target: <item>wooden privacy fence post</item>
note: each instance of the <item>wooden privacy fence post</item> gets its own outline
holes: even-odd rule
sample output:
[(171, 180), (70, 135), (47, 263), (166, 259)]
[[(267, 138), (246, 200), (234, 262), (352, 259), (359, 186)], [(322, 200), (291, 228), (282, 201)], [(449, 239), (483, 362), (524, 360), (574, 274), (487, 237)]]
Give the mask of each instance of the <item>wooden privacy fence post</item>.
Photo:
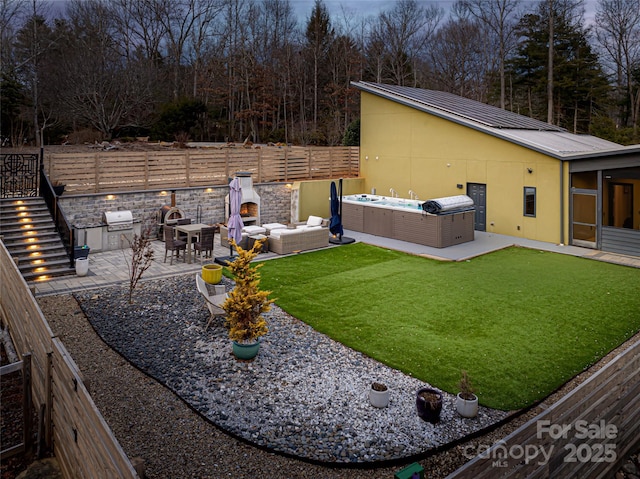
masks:
[(47, 372), (45, 390), (45, 403), (44, 426), (44, 439), (47, 449), (51, 449), (52, 443), (52, 420), (53, 398), (53, 389), (52, 385), (53, 371), (52, 352), (47, 352)]
[(25, 449), (25, 456), (27, 461), (31, 461), (33, 454), (33, 436), (32, 432), (33, 428), (32, 409), (31, 375), (31, 353), (25, 353), (23, 356), (23, 419), (24, 423), (23, 432), (23, 442)]

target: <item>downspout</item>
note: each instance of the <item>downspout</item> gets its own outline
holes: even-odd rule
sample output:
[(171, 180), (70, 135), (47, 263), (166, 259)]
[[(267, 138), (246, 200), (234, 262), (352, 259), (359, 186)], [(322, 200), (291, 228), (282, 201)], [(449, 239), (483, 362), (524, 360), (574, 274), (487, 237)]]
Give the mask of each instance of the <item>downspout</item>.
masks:
[(560, 176), (560, 223), (560, 244), (565, 246), (565, 239), (564, 228), (565, 216), (564, 212), (565, 204), (565, 196), (564, 180), (565, 182), (564, 174), (565, 160), (561, 160), (560, 167), (561, 167)]

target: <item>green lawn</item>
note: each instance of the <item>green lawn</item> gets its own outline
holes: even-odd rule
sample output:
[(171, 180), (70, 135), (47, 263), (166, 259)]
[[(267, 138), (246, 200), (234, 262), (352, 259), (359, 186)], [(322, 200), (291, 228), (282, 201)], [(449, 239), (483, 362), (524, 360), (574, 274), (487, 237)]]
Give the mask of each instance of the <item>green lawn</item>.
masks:
[(468, 371), (483, 405), (506, 410), (521, 408), (541, 399), (640, 330), (640, 270), (571, 256), (518, 248), (511, 248), (459, 263), (440, 262), (358, 243), (351, 245), (265, 261), (261, 271), (263, 288), (272, 291), (278, 305), (289, 313), (336, 340), (373, 358), (449, 392), (456, 393), (461, 369)]

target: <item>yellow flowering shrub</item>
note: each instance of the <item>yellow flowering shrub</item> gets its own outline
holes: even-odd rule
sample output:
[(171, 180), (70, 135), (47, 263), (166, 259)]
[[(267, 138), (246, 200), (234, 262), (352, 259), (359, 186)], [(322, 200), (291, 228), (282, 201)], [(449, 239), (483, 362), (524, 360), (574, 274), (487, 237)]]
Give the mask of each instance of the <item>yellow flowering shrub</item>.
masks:
[(268, 298), (272, 291), (263, 291), (259, 290), (260, 276), (258, 269), (263, 265), (252, 265), (251, 261), (257, 256), (262, 246), (262, 240), (256, 241), (251, 250), (246, 250), (237, 245), (234, 240), (230, 240), (231, 244), (235, 247), (238, 255), (234, 261), (228, 263), (228, 267), (234, 277), (236, 285), (222, 305), (227, 314), (226, 321), (230, 339), (237, 342), (253, 342), (268, 332), (267, 322), (262, 314), (269, 311), (274, 300)]

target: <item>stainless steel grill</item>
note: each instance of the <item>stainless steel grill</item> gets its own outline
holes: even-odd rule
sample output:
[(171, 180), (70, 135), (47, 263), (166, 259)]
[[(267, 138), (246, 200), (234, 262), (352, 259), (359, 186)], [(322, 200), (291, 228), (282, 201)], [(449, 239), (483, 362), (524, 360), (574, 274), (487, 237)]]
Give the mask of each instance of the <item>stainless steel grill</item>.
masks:
[(133, 229), (133, 216), (131, 210), (120, 210), (116, 211), (108, 211), (103, 213), (103, 221), (107, 228), (109, 232), (130, 230)]

